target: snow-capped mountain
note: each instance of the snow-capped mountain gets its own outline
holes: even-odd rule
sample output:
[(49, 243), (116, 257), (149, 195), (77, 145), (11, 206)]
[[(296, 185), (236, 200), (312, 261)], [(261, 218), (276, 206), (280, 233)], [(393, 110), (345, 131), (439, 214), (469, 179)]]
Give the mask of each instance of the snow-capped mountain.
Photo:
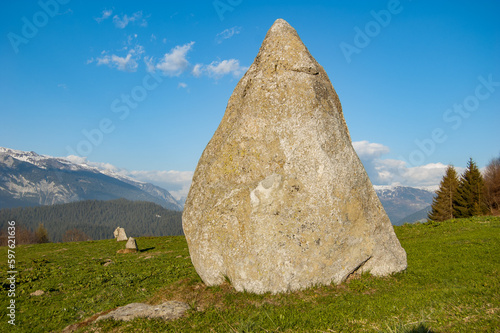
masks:
[[(413, 187), (397, 186), (379, 186), (375, 185), (374, 188), (384, 208), (392, 223), (392, 224), (397, 225), (406, 222), (413, 222), (422, 218), (425, 218), (426, 213), (429, 209), (437, 187), (433, 186), (417, 188)], [(418, 212), (420, 214), (413, 215)]]
[(168, 191), (152, 184), (138, 181), (129, 177), (116, 173), (111, 170), (92, 166), (86, 163), (76, 163), (64, 158), (54, 157), (0, 147), (0, 208), (57, 204), (89, 199), (106, 200), (121, 198), (154, 202), (168, 209), (182, 210), (182, 206), (174, 199)]

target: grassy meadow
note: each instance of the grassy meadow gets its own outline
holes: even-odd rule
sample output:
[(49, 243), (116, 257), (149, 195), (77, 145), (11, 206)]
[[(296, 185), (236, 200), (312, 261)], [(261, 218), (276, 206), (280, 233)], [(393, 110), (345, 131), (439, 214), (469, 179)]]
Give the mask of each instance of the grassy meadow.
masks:
[[(113, 240), (16, 246), (16, 326), (8, 325), (7, 309), (10, 299), (7, 277), (7, 247), (0, 247), (3, 294), (0, 300), (0, 332), (58, 332), (71, 325), (78, 332), (367, 332), (500, 332), (500, 217), (478, 217), (441, 222), (398, 226), (395, 230), (408, 256), (408, 270), (388, 277), (376, 278), (368, 274), (354, 277), (339, 285), (320, 286), (293, 293), (257, 295), (235, 292), (228, 283), (214, 287), (206, 287), (197, 275), (191, 263), (185, 238), (181, 236), (169, 237), (138, 237), (137, 242), (141, 252), (133, 254), (116, 254), (117, 250), (124, 248), (124, 243)], [(109, 320), (94, 322), (96, 314), (134, 302), (157, 304), (169, 300), (179, 300), (188, 303), (191, 308), (183, 318), (173, 321), (138, 319), (128, 322)], [(39, 296), (29, 295), (38, 290), (45, 292)]]

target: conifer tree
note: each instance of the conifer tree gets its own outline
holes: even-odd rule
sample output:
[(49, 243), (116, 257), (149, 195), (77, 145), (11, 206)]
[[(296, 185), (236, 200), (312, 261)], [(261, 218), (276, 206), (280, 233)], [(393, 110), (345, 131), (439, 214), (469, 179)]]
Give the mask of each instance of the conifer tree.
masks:
[(483, 178), (477, 166), (471, 157), (464, 173), (460, 178), (460, 179), (454, 203), (454, 216), (461, 218), (487, 214), (488, 210), (485, 200), (485, 187)]
[(47, 230), (41, 222), (35, 232), (36, 240), (37, 243), (48, 243), (49, 241), (48, 231)]
[(436, 195), (433, 200), (431, 211), (428, 215), (428, 219), (436, 221), (442, 221), (454, 218), (454, 197), (456, 193), (458, 185), (458, 177), (457, 173), (455, 169), (452, 165), (449, 165), (446, 170), (446, 172), (441, 181), (439, 189), (436, 191)]

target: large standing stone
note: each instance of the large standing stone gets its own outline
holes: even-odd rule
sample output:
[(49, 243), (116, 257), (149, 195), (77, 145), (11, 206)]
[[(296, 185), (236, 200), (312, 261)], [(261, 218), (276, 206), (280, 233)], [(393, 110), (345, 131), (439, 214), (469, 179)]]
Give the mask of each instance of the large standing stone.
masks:
[(127, 237), (124, 228), (118, 227), (117, 227), (113, 233), (117, 241), (126, 241), (127, 239)]
[(236, 289), (259, 293), (295, 290), (319, 284), (339, 283), (355, 272), (369, 271), (375, 275), (385, 275), (406, 269), (406, 254), (395, 235), (392, 226), (352, 145), (338, 97), (325, 71), (310, 54), (296, 32), (286, 21), (279, 18), (270, 29), (254, 62), (234, 90), (221, 123), (202, 155), (195, 172), (183, 215), (183, 226), (193, 264), (203, 281), (209, 285), (221, 284), (227, 277)]

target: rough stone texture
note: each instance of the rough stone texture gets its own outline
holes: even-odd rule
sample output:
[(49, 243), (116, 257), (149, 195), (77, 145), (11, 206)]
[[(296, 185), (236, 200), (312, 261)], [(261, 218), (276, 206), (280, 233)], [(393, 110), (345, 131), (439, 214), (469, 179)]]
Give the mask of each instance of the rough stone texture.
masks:
[(126, 241), (127, 239), (127, 237), (124, 228), (117, 227), (113, 233), (117, 241)]
[(137, 317), (154, 318), (161, 318), (167, 320), (177, 319), (183, 315), (190, 308), (188, 304), (177, 301), (169, 301), (158, 305), (150, 305), (142, 303), (132, 303), (122, 307), (117, 308), (117, 309), (97, 318), (97, 321), (111, 318), (115, 320), (120, 320), (127, 321), (132, 320)]
[(125, 247), (126, 249), (135, 250), (137, 251), (138, 249), (136, 241), (134, 238), (130, 237), (127, 242)]
[(395, 235), (392, 226), (352, 145), (338, 97), (325, 71), (310, 54), (296, 32), (286, 21), (278, 19), (270, 29), (254, 62), (235, 88), (219, 127), (200, 158), (187, 199), (183, 215), (183, 225), (192, 261), (199, 275), (207, 285), (221, 284), (227, 277), (236, 289), (258, 293), (297, 290), (319, 284), (340, 283), (354, 272), (370, 271), (373, 275), (385, 275), (406, 269), (406, 254)]

